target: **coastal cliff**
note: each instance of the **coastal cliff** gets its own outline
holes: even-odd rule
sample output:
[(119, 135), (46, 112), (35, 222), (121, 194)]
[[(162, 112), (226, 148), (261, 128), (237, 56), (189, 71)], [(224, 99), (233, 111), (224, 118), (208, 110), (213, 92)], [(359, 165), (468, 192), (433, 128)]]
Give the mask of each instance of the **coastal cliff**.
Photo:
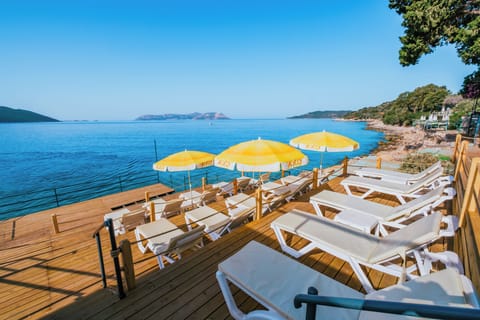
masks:
[(59, 122), (59, 120), (46, 116), (31, 111), (20, 109), (15, 109), (3, 106), (0, 106), (0, 123), (26, 122)]
[(225, 120), (230, 119), (222, 113), (215, 112), (211, 112), (203, 113), (194, 112), (189, 114), (174, 114), (152, 115), (144, 115), (137, 118), (134, 120)]

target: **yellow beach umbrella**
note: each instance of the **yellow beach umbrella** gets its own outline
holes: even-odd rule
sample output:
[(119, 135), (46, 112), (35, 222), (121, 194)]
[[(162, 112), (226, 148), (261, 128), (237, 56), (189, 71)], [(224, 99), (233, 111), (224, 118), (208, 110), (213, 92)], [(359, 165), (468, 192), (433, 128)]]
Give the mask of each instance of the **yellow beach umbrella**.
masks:
[(207, 167), (213, 165), (215, 155), (210, 153), (198, 151), (189, 151), (185, 150), (168, 156), (164, 158), (153, 164), (153, 169), (160, 171), (168, 171), (172, 172), (181, 171), (188, 171), (188, 179), (190, 191), (190, 195), (192, 195), (192, 187), (190, 177), (190, 171), (193, 170)]
[(206, 167), (213, 165), (213, 162), (215, 155), (210, 153), (198, 151), (189, 151), (185, 150), (168, 156), (160, 160), (153, 165), (153, 169), (160, 171), (188, 171)]
[(298, 150), (286, 144), (277, 141), (265, 140), (258, 138), (258, 140), (252, 140), (237, 144), (227, 149), (215, 157), (215, 166), (232, 170), (252, 172), (276, 172), (282, 170), (288, 170), (308, 163), (308, 157)]
[(306, 134), (299, 136), (295, 138), (290, 141), (290, 145), (297, 147), (303, 150), (308, 150), (317, 151), (321, 152), (320, 169), (322, 171), (323, 153), (326, 152), (346, 152), (355, 150), (359, 148), (359, 143), (347, 137), (342, 135), (324, 131), (318, 132)]

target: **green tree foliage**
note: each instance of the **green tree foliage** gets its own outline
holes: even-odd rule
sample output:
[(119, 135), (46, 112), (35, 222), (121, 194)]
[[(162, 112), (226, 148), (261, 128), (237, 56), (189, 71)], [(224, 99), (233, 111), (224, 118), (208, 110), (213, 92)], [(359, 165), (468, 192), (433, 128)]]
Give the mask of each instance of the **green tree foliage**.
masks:
[(470, 99), (465, 99), (460, 101), (456, 104), (452, 110), (453, 111), (449, 119), (449, 129), (456, 129), (459, 124), (460, 124), (462, 116), (468, 115), (469, 113), (472, 109), (474, 105), (474, 101)]
[(432, 84), (417, 88), (412, 92), (406, 92), (402, 93), (393, 101), (383, 103), (376, 107), (372, 107), (364, 108), (346, 115), (345, 118), (370, 119), (381, 119), (385, 124), (402, 125), (410, 125), (423, 114), (428, 114), (433, 111), (439, 111), (441, 108), (445, 99), (450, 94), (445, 86), (439, 86)]
[(448, 44), (452, 44), (456, 46), (459, 55), (464, 63), (469, 64), (480, 65), (480, 0), (389, 0), (389, 7), (397, 12), (403, 19), (402, 26), (405, 27), (405, 35), (399, 38), (403, 46), (402, 47), (399, 54), (400, 63), (404, 66), (415, 65), (421, 56), (431, 53), (435, 47)]
[(466, 98), (473, 99), (478, 99), (480, 96), (480, 70), (479, 70), (466, 77), (465, 77), (460, 94)]

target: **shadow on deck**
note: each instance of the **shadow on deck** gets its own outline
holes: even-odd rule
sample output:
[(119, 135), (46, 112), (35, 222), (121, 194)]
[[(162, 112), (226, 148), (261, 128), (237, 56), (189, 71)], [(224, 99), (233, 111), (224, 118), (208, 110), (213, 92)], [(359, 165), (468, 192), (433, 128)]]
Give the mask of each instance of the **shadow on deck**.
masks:
[[(160, 271), (153, 256), (140, 256), (137, 249), (133, 247), (135, 266), (137, 273), (137, 289), (127, 293), (126, 299), (118, 300), (114, 290), (99, 290), (49, 314), (48, 318), (59, 319), (68, 318), (123, 319), (227, 319), (231, 318), (229, 314), (215, 276), (218, 264), (236, 252), (249, 242), (253, 240), (260, 242), (276, 250), (281, 251), (270, 224), (276, 218), (294, 208), (314, 213), (314, 211), (308, 200), (311, 194), (307, 194), (297, 200), (284, 205), (272, 213), (265, 215), (261, 220), (252, 222), (238, 228), (214, 242), (209, 243), (202, 249), (192, 252), (188, 256)], [(341, 260), (319, 250), (315, 250), (299, 260), (306, 265), (357, 290), (362, 290), (361, 284), (354, 274), (349, 264)], [(241, 291), (233, 287), (234, 297), (242, 310), (246, 311), (261, 308), (257, 303)], [(375, 288), (382, 288), (396, 283), (396, 278), (371, 270), (369, 276)], [(341, 192), (343, 188), (339, 185), (340, 177), (323, 186), (323, 188)], [(383, 197), (375, 200), (385, 204), (392, 204), (393, 198)], [(305, 240), (292, 238), (294, 246), (305, 246)], [(216, 203), (213, 207), (220, 210), (222, 204)], [(437, 245), (444, 248), (444, 242)]]

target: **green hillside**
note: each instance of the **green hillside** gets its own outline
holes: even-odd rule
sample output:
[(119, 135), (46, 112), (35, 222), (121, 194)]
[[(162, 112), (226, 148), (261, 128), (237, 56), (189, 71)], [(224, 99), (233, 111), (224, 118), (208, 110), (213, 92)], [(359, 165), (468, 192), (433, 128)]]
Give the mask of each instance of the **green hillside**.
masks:
[(58, 122), (59, 120), (36, 113), (31, 111), (20, 109), (14, 109), (4, 106), (0, 106), (0, 123), (23, 122)]
[(413, 91), (401, 93), (395, 100), (386, 102), (374, 107), (369, 107), (363, 108), (345, 115), (345, 119), (377, 119), (382, 120), (385, 124), (400, 125), (408, 126), (412, 124), (415, 119), (419, 119), (423, 115), (428, 116), (428, 114), (434, 111), (440, 111), (443, 106), (453, 108), (455, 104), (449, 106), (447, 97), (452, 96), (445, 86), (439, 86), (432, 84), (416, 88)]
[(350, 113), (352, 111), (313, 111), (315, 112), (310, 112), (306, 114), (296, 116), (288, 117), (288, 119), (292, 119), (317, 118), (338, 118), (342, 117), (346, 114)]

